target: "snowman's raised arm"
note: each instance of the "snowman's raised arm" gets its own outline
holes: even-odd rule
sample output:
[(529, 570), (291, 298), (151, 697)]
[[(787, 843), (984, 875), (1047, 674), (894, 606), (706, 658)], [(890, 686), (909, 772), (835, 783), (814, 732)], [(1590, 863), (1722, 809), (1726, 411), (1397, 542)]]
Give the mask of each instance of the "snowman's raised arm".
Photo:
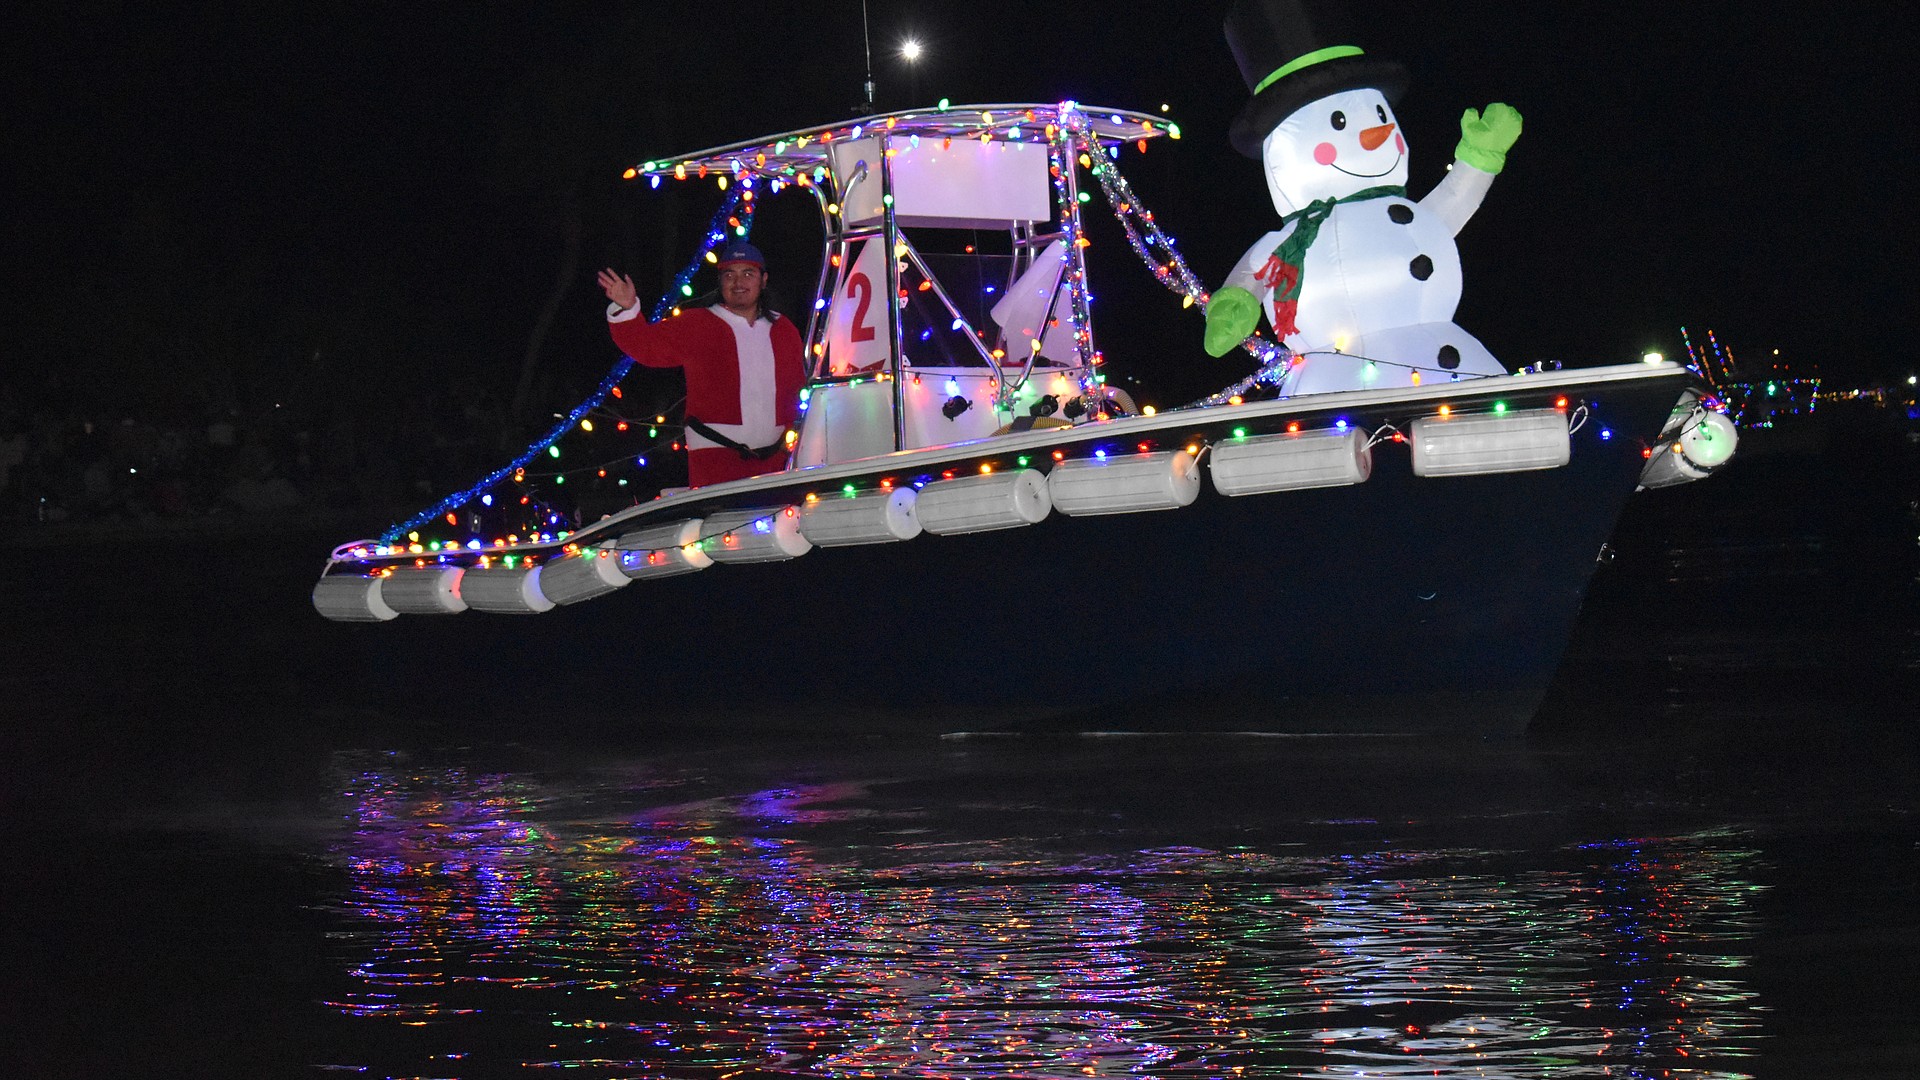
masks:
[(1494, 178), (1504, 167), (1506, 154), (1522, 133), (1522, 115), (1509, 105), (1497, 102), (1488, 105), (1484, 112), (1469, 108), (1464, 112), (1461, 122), (1462, 136), (1455, 150), (1455, 159), (1446, 178), (1419, 202), (1422, 208), (1436, 214), (1456, 236), (1478, 208)]
[(1457, 235), (1479, 207), (1493, 180), (1493, 175), (1457, 159), (1443, 180), (1418, 203), (1421, 208), (1436, 215), (1449, 229), (1452, 235)]

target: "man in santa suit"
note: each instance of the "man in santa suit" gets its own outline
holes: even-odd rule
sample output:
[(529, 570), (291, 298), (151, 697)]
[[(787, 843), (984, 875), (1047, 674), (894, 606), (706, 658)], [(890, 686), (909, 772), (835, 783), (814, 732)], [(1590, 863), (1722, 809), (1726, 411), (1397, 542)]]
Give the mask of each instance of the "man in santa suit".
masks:
[(752, 245), (736, 239), (718, 251), (719, 289), (659, 323), (642, 319), (632, 279), (606, 268), (597, 277), (610, 302), (607, 321), (615, 344), (641, 366), (683, 368), (687, 385), (685, 423), (690, 485), (701, 486), (782, 470), (789, 459), (784, 435), (794, 420), (804, 375), (801, 338), (791, 321), (764, 306), (762, 293), (767, 277), (762, 254)]

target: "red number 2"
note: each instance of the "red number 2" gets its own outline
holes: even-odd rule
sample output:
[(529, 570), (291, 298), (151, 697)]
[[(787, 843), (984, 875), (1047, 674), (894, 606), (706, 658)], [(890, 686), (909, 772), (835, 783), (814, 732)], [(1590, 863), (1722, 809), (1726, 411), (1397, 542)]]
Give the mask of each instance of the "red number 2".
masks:
[(857, 272), (849, 276), (847, 291), (850, 297), (857, 294), (858, 301), (853, 318), (851, 341), (857, 343), (874, 340), (876, 336), (874, 328), (865, 325), (872, 298), (873, 288), (869, 277), (863, 273)]

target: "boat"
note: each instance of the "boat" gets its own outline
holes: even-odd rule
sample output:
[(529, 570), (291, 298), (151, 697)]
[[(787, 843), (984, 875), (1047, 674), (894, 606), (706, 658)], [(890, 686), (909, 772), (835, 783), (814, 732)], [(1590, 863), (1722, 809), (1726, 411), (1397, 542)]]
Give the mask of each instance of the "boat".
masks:
[[(1164, 116), (1071, 103), (954, 105), (881, 114), (638, 164), (626, 174), (636, 184), (714, 183), (726, 194), (703, 243), (656, 316), (691, 294), (691, 275), (721, 241), (748, 234), (757, 202), (792, 187), (812, 193), (826, 241), (803, 340), (812, 367), (786, 471), (639, 498), (587, 520), (555, 497), (566, 476), (542, 471), (565, 440), (612, 419), (627, 361), (520, 458), (376, 537), (337, 546), (311, 594), (315, 609), (334, 621), (379, 623), (428, 615), (542, 615), (561, 637), (591, 641), (670, 614), (644, 646), (648, 701), (790, 713), (866, 710), (912, 718), (961, 709), (991, 729), (1519, 734), (1535, 713), (1565, 648), (1591, 575), (1626, 501), (1638, 490), (1700, 479), (1725, 465), (1736, 439), (1692, 368), (1669, 361), (1472, 377), (1392, 364), (1368, 386), (1333, 393), (1289, 394), (1289, 374), (1306, 359), (1257, 334), (1243, 343), (1255, 373), (1185, 408), (1143, 409), (1107, 381), (1108, 355), (1095, 341), (1083, 220), (1096, 190), (1122, 225), (1134, 254), (1183, 307), (1205, 306), (1209, 293), (1118, 169), (1122, 157), (1181, 134)], [(617, 420), (658, 430), (666, 416)]]

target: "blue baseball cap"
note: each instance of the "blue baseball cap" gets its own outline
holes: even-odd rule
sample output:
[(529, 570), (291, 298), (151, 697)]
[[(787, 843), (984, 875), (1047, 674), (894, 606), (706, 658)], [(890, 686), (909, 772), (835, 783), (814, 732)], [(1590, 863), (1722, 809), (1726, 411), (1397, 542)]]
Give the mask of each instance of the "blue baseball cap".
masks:
[(723, 267), (731, 263), (750, 263), (764, 270), (765, 262), (763, 255), (756, 247), (744, 240), (736, 239), (725, 243), (717, 252), (717, 265)]

